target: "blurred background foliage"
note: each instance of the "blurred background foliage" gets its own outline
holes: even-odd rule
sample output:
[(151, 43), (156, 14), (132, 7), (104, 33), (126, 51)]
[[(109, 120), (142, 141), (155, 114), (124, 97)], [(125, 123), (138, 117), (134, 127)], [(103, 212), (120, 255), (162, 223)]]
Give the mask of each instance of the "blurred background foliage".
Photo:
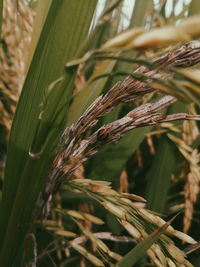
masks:
[[(54, 157), (59, 137), (66, 125), (69, 126), (79, 118), (90, 104), (100, 95), (106, 93), (116, 82), (125, 79), (121, 72), (128, 74), (138, 68), (138, 64), (131, 62), (131, 59), (142, 59), (148, 63), (160, 56), (179, 47), (186, 40), (179, 40), (162, 48), (155, 48), (147, 50), (137, 50), (126, 48), (111, 50), (107, 55), (100, 50), (105, 42), (123, 31), (140, 27), (148, 31), (153, 28), (181, 24), (182, 19), (200, 12), (199, 0), (84, 0), (55, 1), (49, 0), (1, 0), (2, 27), (0, 49), (0, 167), (1, 187), (0, 226), (0, 266), (98, 266), (112, 266), (121, 259), (118, 255), (125, 255), (136, 245), (134, 239), (130, 238), (115, 215), (108, 212), (87, 193), (78, 194), (71, 184), (61, 187), (54, 197), (52, 209), (47, 220), (43, 222), (40, 218), (32, 219), (39, 194), (43, 187)], [(139, 128), (129, 132), (115, 144), (107, 146), (84, 163), (74, 174), (78, 178), (112, 182), (112, 186), (117, 192), (137, 194), (147, 200), (147, 208), (167, 221), (179, 212), (180, 213), (173, 223), (174, 228), (187, 233), (200, 242), (199, 195), (199, 183), (200, 179), (199, 156), (200, 133), (198, 123), (193, 121), (180, 121)], [(86, 137), (105, 124), (117, 120), (138, 105), (157, 99), (159, 94), (153, 92), (131, 103), (122, 103), (111, 112), (100, 118), (97, 125), (86, 133)], [(189, 103), (178, 101), (166, 110), (167, 114), (182, 112), (199, 114), (199, 92)], [(177, 246), (187, 251), (189, 260), (193, 266), (200, 266), (200, 254), (197, 246), (193, 249), (176, 240)], [(135, 266), (182, 266), (180, 265), (152, 263), (152, 257), (140, 256)], [(94, 235), (91, 239), (91, 233), (98, 233), (98, 238), (103, 240), (113, 254), (98, 251)], [(82, 243), (73, 243), (72, 239), (87, 237)], [(39, 160), (30, 157), (30, 151), (34, 156), (42, 151), (42, 155)], [(51, 92), (49, 87), (55, 80), (55, 87)], [(42, 112), (44, 118), (41, 122), (38, 118)], [(111, 76), (98, 77), (109, 72)], [(186, 79), (190, 73), (182, 73)], [(176, 91), (168, 91), (178, 97)], [(138, 255), (145, 255), (142, 249)], [(112, 239), (110, 233), (117, 237)], [(200, 67), (197, 63), (195, 71)], [(96, 217), (87, 217), (92, 214)], [(196, 77), (195, 82), (200, 82)]]

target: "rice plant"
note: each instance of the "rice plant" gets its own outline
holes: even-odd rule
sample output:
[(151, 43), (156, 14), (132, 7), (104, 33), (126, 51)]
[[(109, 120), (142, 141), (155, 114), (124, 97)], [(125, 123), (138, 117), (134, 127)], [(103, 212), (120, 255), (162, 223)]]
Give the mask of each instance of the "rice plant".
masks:
[(199, 266), (199, 188), (200, 174), (199, 133), (200, 82), (199, 75), (200, 49), (199, 8), (198, 1), (178, 0), (174, 1), (164, 0), (129, 0), (60, 0), (56, 1), (28, 0), (1, 0), (1, 32), (0, 55), (1, 66), (0, 107), (1, 150), (0, 155), (1, 200), (0, 205), (0, 266), (120, 266)]

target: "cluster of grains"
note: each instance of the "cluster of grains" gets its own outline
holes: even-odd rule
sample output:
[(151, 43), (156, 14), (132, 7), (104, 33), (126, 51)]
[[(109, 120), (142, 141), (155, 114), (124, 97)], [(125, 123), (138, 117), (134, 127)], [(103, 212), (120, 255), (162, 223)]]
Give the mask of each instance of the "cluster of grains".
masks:
[(0, 49), (0, 73), (1, 77), (0, 86), (1, 97), (0, 100), (0, 123), (6, 130), (8, 134), (9, 132), (13, 115), (15, 110), (15, 106), (17, 102), (19, 94), (23, 84), (24, 79), (24, 75), (25, 63), (27, 55), (28, 47), (30, 43), (34, 16), (32, 10), (28, 6), (26, 0), (15, 1), (9, 0), (5, 0), (3, 7), (3, 18), (1, 38)]
[[(183, 126), (182, 138), (177, 138), (172, 134), (168, 134), (169, 138), (176, 144), (180, 152), (187, 162), (184, 166), (185, 180), (184, 190), (185, 204), (185, 211), (183, 223), (184, 227), (183, 230), (187, 233), (191, 225), (194, 208), (194, 204), (196, 203), (199, 192), (200, 176), (200, 169), (199, 165), (200, 161), (200, 155), (197, 148), (193, 148), (193, 143), (199, 134), (199, 130), (195, 121), (184, 121)], [(192, 114), (196, 114), (193, 104), (190, 107)]]
[[(96, 181), (88, 179), (70, 179), (63, 187), (64, 189), (78, 193), (83, 193), (94, 199), (102, 205), (102, 206), (116, 217), (120, 223), (133, 238), (136, 242), (140, 242), (146, 238), (154, 232), (161, 230), (166, 223), (164, 220), (144, 208), (140, 207), (145, 203), (145, 199), (139, 196), (126, 193), (119, 193), (112, 189), (109, 182), (101, 181)], [(196, 241), (187, 235), (174, 229), (170, 224), (165, 229), (159, 240), (151, 246), (147, 252), (148, 255), (152, 261), (156, 266), (192, 266), (185, 258), (184, 252), (178, 249), (169, 237), (170, 236), (174, 236), (185, 242), (195, 245)], [(116, 254), (110, 251), (108, 247), (104, 244), (96, 237), (94, 238), (91, 232), (87, 232), (81, 225), (79, 225), (84, 235), (96, 244), (96, 248), (101, 247), (105, 254), (107, 254), (116, 260), (120, 260), (120, 254), (116, 259)], [(77, 219), (86, 219), (86, 216), (80, 212), (70, 211), (71, 216)], [(100, 224), (103, 222), (95, 217), (87, 218), (94, 223)], [(74, 248), (76, 243), (77, 239), (73, 239), (72, 243)]]

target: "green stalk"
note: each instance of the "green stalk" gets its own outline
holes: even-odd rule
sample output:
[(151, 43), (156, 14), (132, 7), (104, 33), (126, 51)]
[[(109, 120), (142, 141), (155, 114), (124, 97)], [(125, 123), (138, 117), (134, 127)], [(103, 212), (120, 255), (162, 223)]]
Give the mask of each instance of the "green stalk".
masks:
[(189, 15), (192, 16), (190, 15), (195, 15), (200, 13), (200, 8), (199, 1), (197, 0), (192, 0), (190, 4), (189, 11)]
[(152, 1), (150, 0), (136, 0), (135, 3), (135, 5), (133, 11), (132, 18), (130, 23), (130, 27), (140, 27), (144, 25), (146, 19), (146, 15), (148, 11), (152, 6)]

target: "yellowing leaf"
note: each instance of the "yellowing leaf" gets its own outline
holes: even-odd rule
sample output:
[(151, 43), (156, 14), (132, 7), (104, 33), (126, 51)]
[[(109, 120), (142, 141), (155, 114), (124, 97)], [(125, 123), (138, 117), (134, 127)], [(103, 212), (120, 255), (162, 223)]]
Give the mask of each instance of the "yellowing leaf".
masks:
[(193, 37), (200, 35), (200, 29), (198, 25), (199, 25), (200, 21), (200, 16), (194, 16), (184, 20), (183, 19), (179, 25), (171, 26), (167, 26), (151, 30), (151, 31), (143, 33), (132, 41), (129, 45), (130, 48), (144, 49), (161, 47), (176, 43), (180, 41), (188, 41)]
[(178, 30), (176, 27), (162, 27), (164, 28), (155, 29), (145, 33), (141, 35), (135, 39), (128, 45), (130, 48), (141, 49), (154, 48), (161, 47), (176, 43), (180, 41), (188, 41), (190, 40), (190, 36), (186, 33), (183, 31)]
[(178, 73), (183, 74), (186, 78), (190, 79), (195, 82), (200, 83), (200, 70), (198, 69), (180, 69), (179, 68)]
[(167, 94), (173, 95), (174, 96), (184, 102), (188, 102), (190, 101), (186, 95), (182, 92), (175, 90), (172, 88), (166, 85), (161, 84), (156, 82), (152, 82), (151, 84), (151, 88), (152, 87), (158, 90)]
[(156, 28), (149, 31), (141, 28), (136, 28), (123, 32), (117, 36), (107, 41), (102, 47), (102, 49), (108, 49), (124, 47), (126, 48), (141, 49), (145, 49), (162, 47), (170, 45), (182, 41), (188, 41), (193, 38), (200, 35), (200, 26), (199, 28), (200, 20), (200, 16), (197, 15), (186, 19), (183, 19), (179, 25), (164, 26), (160, 28)]
[(109, 49), (121, 47), (126, 47), (130, 42), (130, 41), (134, 40), (137, 36), (145, 32), (147, 30), (140, 28), (135, 28), (121, 33), (115, 37), (107, 41), (102, 47), (103, 50)]

